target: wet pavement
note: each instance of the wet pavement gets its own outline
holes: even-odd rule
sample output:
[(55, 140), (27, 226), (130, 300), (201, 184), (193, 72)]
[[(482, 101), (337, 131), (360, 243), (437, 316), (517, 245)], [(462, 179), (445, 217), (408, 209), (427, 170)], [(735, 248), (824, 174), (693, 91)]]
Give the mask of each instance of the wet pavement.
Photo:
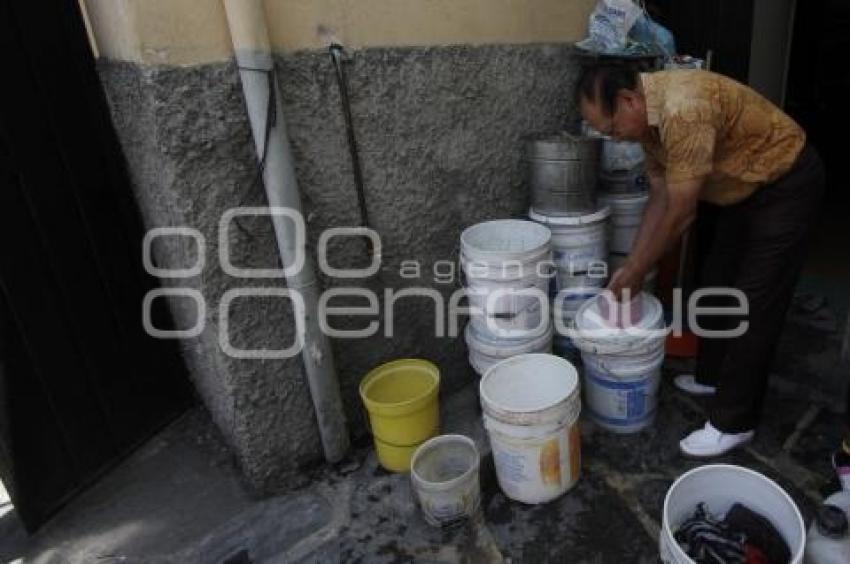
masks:
[[(691, 368), (688, 362), (667, 361), (657, 420), (651, 428), (633, 435), (612, 435), (582, 418), (582, 475), (577, 485), (560, 499), (533, 507), (509, 500), (499, 490), (481, 423), (475, 382), (441, 402), (443, 431), (471, 435), (483, 453), (481, 469), (482, 501), (476, 520), (447, 531), (426, 525), (413, 499), (408, 477), (381, 470), (369, 445), (361, 445), (344, 464), (315, 470), (310, 486), (272, 499), (254, 500), (240, 489), (238, 476), (202, 411), (189, 414), (140, 452), (62, 512), (34, 538), (22, 537), (8, 514), (0, 518), (0, 552), (10, 560), (20, 556), (34, 562), (226, 562), (232, 564), (254, 562), (539, 562), (602, 563), (656, 562), (662, 503), (667, 489), (678, 476), (702, 463), (681, 457), (676, 447), (680, 437), (703, 424), (706, 404), (676, 392), (670, 384), (675, 373)], [(839, 359), (844, 323), (824, 305), (800, 300), (792, 311), (778, 351), (762, 425), (753, 444), (718, 460), (755, 469), (777, 481), (794, 499), (808, 522), (819, 500), (838, 488), (827, 457), (839, 442), (843, 431), (843, 400), (849, 367)]]

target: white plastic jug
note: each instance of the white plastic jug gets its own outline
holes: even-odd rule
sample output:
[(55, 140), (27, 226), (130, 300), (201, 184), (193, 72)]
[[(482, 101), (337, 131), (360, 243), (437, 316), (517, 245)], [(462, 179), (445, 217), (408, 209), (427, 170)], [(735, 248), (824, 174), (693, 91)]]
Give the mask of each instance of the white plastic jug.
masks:
[(819, 509), (814, 521), (809, 529), (805, 554), (805, 564), (847, 564), (850, 560), (850, 531), (848, 531), (848, 520), (850, 520), (850, 491), (842, 491), (829, 497)]

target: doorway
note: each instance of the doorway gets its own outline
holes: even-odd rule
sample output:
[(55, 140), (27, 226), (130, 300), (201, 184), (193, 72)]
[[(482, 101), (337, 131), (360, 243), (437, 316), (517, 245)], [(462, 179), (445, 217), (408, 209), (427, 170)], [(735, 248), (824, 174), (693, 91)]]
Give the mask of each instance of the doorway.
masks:
[[(144, 332), (141, 317), (142, 298), (157, 283), (142, 268), (141, 254), (143, 231), (77, 2), (50, 0), (36, 3), (0, 0), (0, 53), (7, 85), (0, 90), (0, 474), (23, 524), (32, 532), (60, 507), (192, 403), (192, 395), (180, 353), (174, 342), (154, 339)], [(171, 321), (166, 307), (154, 312), (156, 326), (167, 328)]]

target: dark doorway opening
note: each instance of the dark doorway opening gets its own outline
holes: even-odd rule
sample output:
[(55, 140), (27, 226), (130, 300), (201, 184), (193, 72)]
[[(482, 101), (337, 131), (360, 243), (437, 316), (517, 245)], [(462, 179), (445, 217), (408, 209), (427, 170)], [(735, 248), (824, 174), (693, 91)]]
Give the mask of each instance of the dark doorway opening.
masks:
[[(157, 284), (143, 269), (141, 258), (143, 231), (77, 2), (50, 0), (36, 3), (0, 0), (0, 56), (6, 79), (0, 93), (0, 427), (0, 472), (21, 520), (31, 532), (62, 505), (182, 411), (193, 401), (181, 355), (174, 342), (154, 339), (144, 332), (141, 312), (143, 296)], [(163, 329), (172, 325), (163, 300), (156, 300), (155, 324)]]
[(850, 49), (850, 4), (844, 0), (797, 0), (786, 92), (786, 111), (800, 123), (823, 158), (827, 172), (827, 189), (820, 220), (815, 228), (809, 259), (803, 279), (804, 290), (825, 296), (845, 317), (850, 309), (850, 262), (845, 244), (850, 238), (850, 224), (847, 220), (849, 208), (846, 185), (847, 137), (850, 126), (850, 110), (847, 104), (847, 93), (850, 88), (850, 65), (846, 59)]

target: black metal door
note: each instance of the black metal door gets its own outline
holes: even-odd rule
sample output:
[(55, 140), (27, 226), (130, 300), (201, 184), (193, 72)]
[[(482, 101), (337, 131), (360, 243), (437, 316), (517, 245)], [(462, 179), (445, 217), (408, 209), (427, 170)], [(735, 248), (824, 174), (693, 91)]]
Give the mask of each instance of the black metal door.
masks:
[(658, 20), (674, 33), (679, 53), (705, 58), (708, 51), (712, 51), (712, 70), (726, 75), (746, 84), (748, 80), (752, 37), (754, 9), (754, 0), (655, 0), (651, 3), (658, 7)]
[[(142, 298), (156, 283), (142, 268), (141, 253), (143, 232), (76, 0), (43, 0), (39, 2), (0, 0), (0, 63), (4, 78), (0, 91), (0, 422), (0, 470), (17, 510), (28, 529), (33, 530), (66, 501), (189, 405), (192, 397), (179, 351), (173, 342), (153, 339), (144, 332), (141, 319)], [(166, 311), (155, 311), (155, 325), (168, 328), (170, 322)]]

